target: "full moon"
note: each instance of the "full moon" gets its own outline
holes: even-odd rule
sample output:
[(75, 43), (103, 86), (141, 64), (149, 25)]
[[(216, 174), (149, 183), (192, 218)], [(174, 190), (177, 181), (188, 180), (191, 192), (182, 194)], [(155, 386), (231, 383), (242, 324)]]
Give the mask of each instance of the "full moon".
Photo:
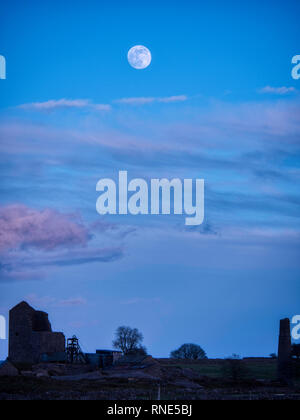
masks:
[(150, 65), (152, 57), (151, 58), (151, 53), (147, 47), (140, 45), (138, 45), (133, 47), (128, 51), (128, 56), (127, 54), (129, 64), (134, 68), (137, 69), (144, 69)]

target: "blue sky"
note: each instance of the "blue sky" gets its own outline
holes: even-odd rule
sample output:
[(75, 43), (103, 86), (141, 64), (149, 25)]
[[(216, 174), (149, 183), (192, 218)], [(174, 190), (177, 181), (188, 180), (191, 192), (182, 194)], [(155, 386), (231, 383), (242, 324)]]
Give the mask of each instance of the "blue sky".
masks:
[[(249, 2), (223, 1), (149, 2), (47, 1), (11, 1), (1, 6), (0, 52), (7, 60), (7, 80), (0, 80), (0, 194), (1, 198), (0, 213), (0, 313), (6, 316), (10, 307), (24, 299), (36, 307), (49, 312), (54, 328), (79, 337), (86, 351), (111, 346), (114, 330), (124, 324), (142, 329), (149, 352), (155, 356), (168, 356), (169, 352), (184, 342), (194, 342), (202, 345), (210, 357), (224, 357), (236, 352), (244, 356), (265, 355), (275, 351), (279, 318), (299, 314), (299, 241), (300, 81), (291, 78), (291, 58), (299, 53), (299, 1), (255, 1)], [(99, 216), (95, 211), (97, 181), (104, 177), (116, 178), (119, 170), (127, 170), (130, 178), (205, 178), (205, 222), (198, 228), (186, 228), (183, 216)], [(138, 43), (151, 49), (152, 63), (146, 70), (134, 70), (127, 62), (127, 50)], [(0, 341), (0, 359), (6, 356), (8, 341)]]

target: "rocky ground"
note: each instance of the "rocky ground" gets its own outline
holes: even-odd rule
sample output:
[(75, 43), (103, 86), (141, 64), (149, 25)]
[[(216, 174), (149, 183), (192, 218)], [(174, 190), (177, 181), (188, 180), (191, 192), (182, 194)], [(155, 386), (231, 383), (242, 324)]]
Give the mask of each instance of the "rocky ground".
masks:
[(16, 367), (8, 364), (0, 369), (0, 400), (140, 400), (157, 400), (159, 395), (161, 400), (226, 400), (291, 399), (300, 400), (300, 385), (282, 386), (273, 379), (253, 379), (246, 378), (237, 380), (221, 377), (214, 377), (201, 374), (198, 369), (190, 368), (188, 364), (179, 367), (174, 363), (166, 363), (149, 357), (138, 363), (125, 363), (106, 369), (94, 369), (89, 366), (74, 366), (59, 364), (41, 364), (30, 367), (20, 366)]

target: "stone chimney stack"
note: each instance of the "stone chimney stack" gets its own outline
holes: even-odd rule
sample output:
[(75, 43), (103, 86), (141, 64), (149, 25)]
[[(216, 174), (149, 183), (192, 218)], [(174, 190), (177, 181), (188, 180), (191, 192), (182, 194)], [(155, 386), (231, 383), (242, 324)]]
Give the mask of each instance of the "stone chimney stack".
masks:
[(288, 383), (291, 379), (291, 348), (292, 350), (291, 343), (290, 322), (291, 321), (287, 318), (280, 320), (279, 344), (278, 345), (278, 378), (280, 381)]

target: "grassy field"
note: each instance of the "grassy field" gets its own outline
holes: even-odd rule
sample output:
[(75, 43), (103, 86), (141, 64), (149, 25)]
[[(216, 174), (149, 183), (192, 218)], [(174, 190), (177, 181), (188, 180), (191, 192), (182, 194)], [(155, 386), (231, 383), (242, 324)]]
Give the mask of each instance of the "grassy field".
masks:
[[(172, 359), (159, 359), (162, 366), (166, 367), (170, 366), (182, 368), (188, 368), (194, 370), (200, 375), (201, 375), (216, 379), (225, 377), (224, 368), (225, 359), (209, 359), (201, 361), (180, 361)], [(242, 359), (241, 361), (244, 367), (244, 379), (266, 380), (273, 381), (277, 380), (277, 360), (269, 358), (250, 358), (246, 359)], [(300, 362), (294, 361), (294, 370), (298, 372), (293, 381), (296, 386), (300, 386)], [(298, 367), (296, 369), (296, 363)]]
[[(219, 359), (213, 360), (214, 359), (199, 361), (169, 361), (166, 359), (160, 359), (161, 364), (166, 367), (171, 366), (183, 368), (187, 368), (195, 370), (199, 375), (207, 376), (213, 378), (220, 378), (224, 376), (224, 360)], [(251, 379), (271, 380), (275, 380), (277, 375), (277, 364), (276, 360), (268, 359), (253, 359), (248, 360), (242, 360), (242, 363), (245, 368), (245, 377)]]
[(135, 368), (128, 371), (116, 370), (100, 372), (96, 379), (59, 380), (48, 377), (41, 378), (20, 376), (14, 377), (0, 377), (0, 400), (10, 400), (27, 399), (32, 400), (41, 399), (100, 400), (154, 400), (158, 398), (158, 388), (162, 400), (233, 400), (248, 399), (254, 400), (267, 399), (271, 400), (278, 399), (295, 399), (300, 400), (300, 379), (294, 380), (294, 385), (283, 385), (276, 380), (277, 372), (277, 361), (268, 358), (262, 359), (241, 359), (237, 362), (243, 366), (243, 377), (236, 380), (230, 377), (231, 370), (224, 370), (228, 365), (228, 361), (221, 359), (209, 359), (201, 361), (187, 361), (171, 359), (156, 359), (154, 364), (145, 370), (141, 368), (137, 373)]

